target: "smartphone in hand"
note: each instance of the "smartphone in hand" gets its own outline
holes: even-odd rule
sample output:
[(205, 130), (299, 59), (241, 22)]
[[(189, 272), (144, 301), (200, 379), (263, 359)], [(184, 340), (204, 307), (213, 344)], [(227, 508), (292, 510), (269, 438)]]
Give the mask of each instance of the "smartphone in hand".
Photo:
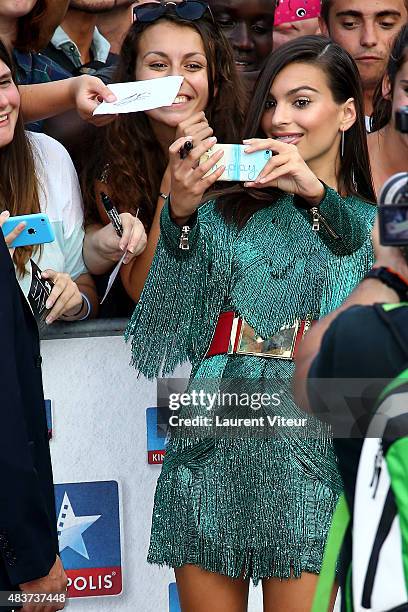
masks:
[(41, 213), (36, 213), (34, 214), (23, 215), (11, 217), (5, 221), (2, 227), (2, 230), (5, 237), (21, 222), (25, 222), (26, 226), (19, 236), (13, 241), (9, 248), (14, 248), (22, 246), (32, 246), (52, 242), (55, 240), (55, 235), (47, 214)]
[(271, 159), (273, 154), (271, 150), (258, 151), (253, 153), (244, 153), (248, 145), (228, 144), (216, 144), (204, 155), (200, 159), (200, 163), (206, 162), (209, 157), (220, 150), (224, 150), (224, 155), (211, 169), (207, 175), (218, 169), (221, 165), (225, 165), (225, 170), (218, 180), (223, 181), (248, 182), (254, 181), (264, 168), (267, 162)]

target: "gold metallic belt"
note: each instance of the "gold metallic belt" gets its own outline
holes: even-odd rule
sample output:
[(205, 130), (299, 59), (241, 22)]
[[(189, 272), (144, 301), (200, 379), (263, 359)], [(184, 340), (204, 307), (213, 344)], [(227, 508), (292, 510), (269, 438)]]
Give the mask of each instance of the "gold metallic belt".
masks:
[(222, 354), (243, 354), (278, 359), (293, 360), (300, 342), (315, 321), (310, 315), (305, 319), (296, 319), (292, 324), (283, 326), (278, 332), (267, 338), (261, 338), (247, 322), (232, 311), (228, 311), (220, 314), (212, 341), (206, 357)]

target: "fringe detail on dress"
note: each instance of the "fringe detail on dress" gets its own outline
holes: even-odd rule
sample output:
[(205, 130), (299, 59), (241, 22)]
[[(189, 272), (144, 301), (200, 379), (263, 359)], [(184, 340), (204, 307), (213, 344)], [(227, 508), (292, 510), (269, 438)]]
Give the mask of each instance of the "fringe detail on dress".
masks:
[[(196, 359), (203, 354), (210, 342), (227, 290), (229, 279), (229, 250), (216, 249), (211, 236), (200, 238), (200, 243), (188, 257), (177, 257), (166, 249), (160, 240), (152, 266), (144, 290), (126, 330), (124, 338), (128, 341), (132, 335), (131, 347), (132, 353), (131, 364), (148, 378), (168, 375), (179, 365), (185, 362), (192, 356)], [(215, 248), (217, 259), (213, 262), (212, 252)]]
[[(286, 578), (299, 577), (303, 571), (319, 573), (328, 529), (338, 492), (297, 467), (283, 445), (270, 450), (270, 465), (259, 465), (255, 457), (261, 453), (264, 459), (268, 449), (266, 444), (229, 442), (217, 451), (213, 465), (195, 469), (190, 466), (178, 466), (177, 471), (160, 475), (156, 495), (160, 500), (160, 510), (156, 507), (148, 562), (173, 567), (194, 564), (208, 571), (220, 573), (233, 578), (250, 578), (256, 583), (259, 579), (273, 577)], [(223, 478), (220, 469), (229, 474), (229, 479)], [(248, 521), (247, 509), (252, 520)], [(256, 516), (252, 511), (256, 507)]]

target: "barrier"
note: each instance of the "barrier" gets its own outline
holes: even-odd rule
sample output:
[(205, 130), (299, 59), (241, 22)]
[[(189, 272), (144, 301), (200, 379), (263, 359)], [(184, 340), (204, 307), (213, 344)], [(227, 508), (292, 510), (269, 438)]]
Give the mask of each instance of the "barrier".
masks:
[[(42, 341), (43, 371), (45, 396), (48, 400), (51, 436), (50, 446), (53, 464), (61, 556), (70, 579), (70, 607), (78, 612), (179, 612), (178, 600), (172, 570), (149, 565), (146, 561), (155, 483), (161, 466), (148, 464), (146, 425), (146, 409), (156, 407), (156, 385), (137, 374), (129, 365), (131, 349), (122, 340), (126, 320), (99, 320), (81, 323), (55, 324), (49, 328)], [(261, 611), (261, 588), (251, 590), (249, 612)], [(175, 374), (180, 377), (188, 375), (188, 367), (183, 367)]]

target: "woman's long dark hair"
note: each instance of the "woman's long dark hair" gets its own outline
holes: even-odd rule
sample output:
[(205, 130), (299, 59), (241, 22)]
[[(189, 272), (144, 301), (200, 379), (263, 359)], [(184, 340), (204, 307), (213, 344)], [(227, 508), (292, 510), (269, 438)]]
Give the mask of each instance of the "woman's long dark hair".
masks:
[(32, 52), (39, 51), (39, 44), (41, 23), (47, 8), (47, 3), (51, 0), (37, 0), (36, 4), (28, 14), (18, 19), (17, 39), (12, 43), (17, 50), (25, 52)]
[[(152, 129), (147, 114), (141, 113), (121, 115), (112, 123), (96, 131), (96, 139), (92, 143), (92, 152), (88, 154), (83, 166), (82, 183), (85, 206), (86, 223), (92, 222), (98, 218), (94, 188), (94, 181), (99, 179), (104, 168), (108, 165), (107, 181), (116, 205), (121, 212), (140, 210), (139, 216), (147, 229), (151, 226), (159, 195), (161, 181), (167, 165), (167, 159)], [(235, 67), (232, 51), (221, 30), (209, 19), (205, 18), (195, 21), (187, 21), (170, 12), (162, 18), (152, 23), (147, 24), (136, 22), (132, 25), (122, 46), (119, 65), (114, 80), (118, 82), (134, 81), (140, 36), (150, 28), (160, 22), (168, 22), (191, 28), (198, 32), (202, 38), (208, 65), (209, 102), (205, 112), (209, 123), (220, 142), (240, 142), (243, 122), (246, 96)]]
[[(36, 213), (40, 212), (39, 194), (33, 155), (25, 133), (23, 120), (20, 112), (16, 125), (12, 142), (0, 149), (0, 211), (8, 210), (12, 216)], [(35, 249), (31, 247), (20, 247), (15, 249), (13, 258), (16, 265), (19, 276), (24, 276), (25, 265)], [(0, 60), (12, 71), (12, 77), (15, 83), (15, 73), (13, 63), (3, 43), (0, 40)]]
[[(266, 136), (261, 127), (261, 123), (272, 84), (279, 73), (287, 66), (295, 62), (308, 64), (321, 68), (327, 76), (329, 86), (336, 104), (342, 104), (352, 97), (355, 102), (357, 116), (355, 124), (345, 133), (345, 146), (338, 177), (339, 192), (360, 197), (371, 202), (375, 202), (375, 197), (370, 168), (366, 136), (362, 88), (358, 70), (351, 56), (341, 47), (322, 36), (305, 36), (289, 42), (282, 46), (268, 58), (258, 79), (248, 112), (244, 130), (245, 138), (265, 138)], [(283, 193), (276, 189), (255, 190), (242, 187), (236, 187), (224, 192), (219, 199), (219, 207), (225, 219), (241, 227), (256, 210), (269, 205)]]
[(398, 73), (401, 69), (403, 65), (408, 59), (408, 23), (401, 30), (393, 46), (385, 73), (388, 77), (390, 84), (390, 99), (384, 99), (382, 91), (382, 79), (378, 84), (374, 95), (373, 102), (372, 131), (377, 131), (385, 127), (392, 119), (392, 99)]

